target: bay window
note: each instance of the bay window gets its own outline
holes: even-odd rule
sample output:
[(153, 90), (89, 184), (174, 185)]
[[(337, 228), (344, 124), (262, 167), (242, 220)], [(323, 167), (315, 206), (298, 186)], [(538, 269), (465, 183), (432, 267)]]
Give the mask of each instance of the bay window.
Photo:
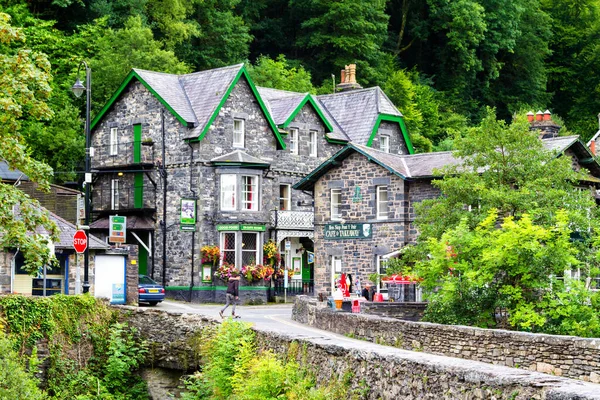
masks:
[(227, 263), (235, 265), (239, 270), (243, 265), (258, 264), (261, 257), (260, 251), (262, 247), (261, 242), (261, 234), (258, 232), (232, 231), (225, 231), (220, 233), (221, 263)]
[(257, 186), (257, 176), (242, 176), (242, 206), (244, 210), (257, 210), (258, 199)]
[(221, 183), (220, 190), (220, 208), (225, 211), (236, 210), (236, 175), (228, 174), (222, 174), (220, 182)]
[(252, 175), (220, 174), (220, 211), (258, 211), (260, 208), (259, 202), (260, 198), (259, 191), (259, 176)]

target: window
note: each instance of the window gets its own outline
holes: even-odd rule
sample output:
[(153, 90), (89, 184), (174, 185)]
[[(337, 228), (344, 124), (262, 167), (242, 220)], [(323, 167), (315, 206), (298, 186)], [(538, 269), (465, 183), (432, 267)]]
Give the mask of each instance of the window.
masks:
[(234, 119), (233, 130), (233, 146), (236, 147), (244, 147), (244, 137), (245, 127), (244, 128), (245, 122), (243, 119)]
[(221, 241), (220, 245), (222, 254), (221, 257), (222, 263), (226, 262), (230, 264), (235, 264), (235, 255), (236, 233), (234, 232), (221, 232)]
[(112, 155), (117, 155), (118, 151), (118, 143), (117, 128), (111, 128), (110, 131), (110, 146), (109, 153), (112, 157)]
[(257, 176), (242, 176), (242, 206), (244, 210), (257, 210), (258, 199), (257, 182)]
[(280, 195), (279, 210), (290, 210), (291, 208), (291, 186), (288, 184), (283, 184), (285, 185), (280, 185)]
[(111, 182), (111, 209), (114, 210), (118, 210), (119, 208), (119, 180), (117, 179), (112, 179)]
[(221, 183), (221, 197), (220, 195), (221, 210), (236, 210), (236, 175), (223, 174), (220, 181)]
[(377, 206), (377, 219), (383, 220), (384, 219), (388, 219), (388, 214), (389, 210), (388, 203), (388, 195), (387, 186), (377, 186), (376, 200)]
[(380, 150), (385, 152), (388, 153), (390, 152), (390, 145), (389, 136), (381, 136), (380, 139)]
[(293, 128), (295, 129), (290, 129), (290, 150), (291, 154), (298, 154), (298, 129)]
[(261, 248), (260, 241), (260, 233), (254, 232), (234, 231), (236, 232), (221, 232), (220, 236), (221, 258), (222, 263), (226, 262), (235, 265), (240, 269), (243, 265), (256, 264), (259, 259), (259, 249)]
[(331, 189), (331, 220), (333, 220), (338, 221), (342, 219), (341, 210), (341, 189)]
[(254, 232), (242, 232), (242, 243), (241, 245), (242, 265), (256, 264), (258, 259), (258, 252), (259, 234)]
[(312, 157), (317, 157), (317, 142), (318, 132), (316, 131), (310, 131), (309, 134), (309, 155)]

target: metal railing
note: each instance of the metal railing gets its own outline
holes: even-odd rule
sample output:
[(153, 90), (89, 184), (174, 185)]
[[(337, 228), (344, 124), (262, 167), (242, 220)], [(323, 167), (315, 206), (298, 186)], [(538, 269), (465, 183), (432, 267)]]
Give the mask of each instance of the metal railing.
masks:
[(310, 230), (314, 229), (314, 213), (311, 211), (271, 211), (271, 226), (277, 229), (303, 229)]
[(126, 142), (109, 145), (94, 146), (93, 156), (91, 158), (91, 169), (111, 168), (134, 165), (150, 165), (154, 164), (154, 146), (145, 142)]
[(156, 189), (150, 185), (132, 186), (113, 190), (110, 188), (94, 188), (92, 192), (92, 211), (112, 211), (123, 210), (146, 209), (156, 209)]
[[(306, 295), (314, 295), (314, 280), (290, 279), (288, 282), (287, 292), (287, 296)], [(285, 291), (284, 283), (283, 279), (273, 279), (271, 285), (269, 289), (269, 298), (276, 296), (283, 296)]]

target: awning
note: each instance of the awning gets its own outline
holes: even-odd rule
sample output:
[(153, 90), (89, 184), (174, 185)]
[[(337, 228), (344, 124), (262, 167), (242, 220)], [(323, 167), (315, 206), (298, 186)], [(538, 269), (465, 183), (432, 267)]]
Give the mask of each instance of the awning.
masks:
[[(141, 216), (127, 216), (127, 221), (126, 226), (127, 230), (140, 230), (151, 231), (155, 229), (155, 223), (150, 218)], [(95, 230), (109, 230), (109, 217), (103, 217), (94, 222), (90, 225), (90, 229)]]
[(277, 244), (281, 243), (285, 238), (290, 237), (307, 237), (312, 240), (314, 241), (314, 231), (296, 230), (277, 230), (276, 233), (276, 237), (275, 239)]

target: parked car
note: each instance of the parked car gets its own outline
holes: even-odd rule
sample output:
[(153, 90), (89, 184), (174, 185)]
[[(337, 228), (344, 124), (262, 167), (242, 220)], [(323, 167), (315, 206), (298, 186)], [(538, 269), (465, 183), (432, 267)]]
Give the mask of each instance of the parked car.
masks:
[(139, 275), (138, 291), (139, 295), (138, 300), (139, 303), (147, 303), (151, 306), (154, 306), (163, 301), (165, 297), (165, 289), (161, 285), (157, 283), (149, 277), (145, 275)]

